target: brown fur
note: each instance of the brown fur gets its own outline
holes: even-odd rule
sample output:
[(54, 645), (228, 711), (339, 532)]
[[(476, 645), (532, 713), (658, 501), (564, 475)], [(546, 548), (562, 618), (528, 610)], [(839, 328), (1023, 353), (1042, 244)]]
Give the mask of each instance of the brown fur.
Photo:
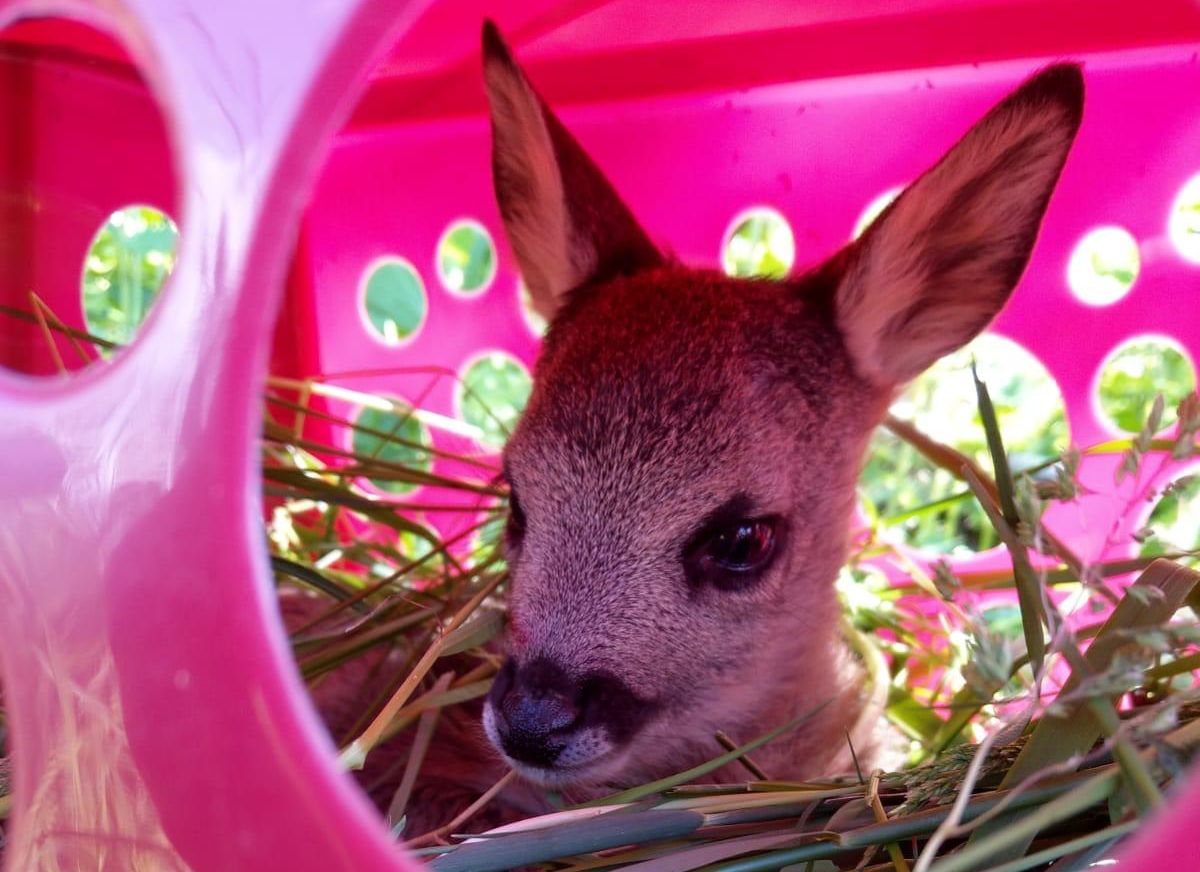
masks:
[[(808, 775), (848, 765), (844, 730), (853, 725), (861, 682), (842, 652), (832, 580), (844, 559), (858, 468), (870, 427), (886, 406), (888, 394), (856, 377), (833, 327), (804, 297), (820, 283), (738, 282), (715, 273), (690, 273), (688, 283), (678, 283), (678, 267), (644, 272), (575, 298), (552, 328), (535, 375), (539, 387), (506, 451), (507, 473), (525, 508), (528, 533), (512, 564), (514, 579), (510, 600), (513, 647), (524, 658), (548, 656), (581, 672), (606, 669), (624, 677), (634, 692), (661, 707), (660, 715), (632, 742), (620, 772), (605, 773), (609, 784), (638, 783), (711, 757), (718, 728), (746, 740), (827, 700), (833, 703), (793, 738), (764, 752), (790, 773), (801, 759)], [(699, 518), (739, 492), (747, 494), (763, 513), (779, 513), (787, 523), (787, 550), (762, 582), (741, 593), (688, 588), (678, 552)], [(870, 743), (864, 731), (856, 743), (866, 752)]]
[[(781, 282), (744, 281), (671, 263), (656, 251), (609, 183), (538, 97), (493, 27), (484, 29), (485, 76), (491, 101), (497, 195), (510, 241), (537, 307), (551, 319), (526, 413), (505, 449), (505, 471), (525, 514), (523, 530), (510, 538), (509, 654), (514, 664), (550, 663), (562, 678), (553, 712), (571, 710), (570, 684), (598, 674), (619, 685), (637, 711), (553, 734), (567, 745), (555, 762), (532, 765), (508, 759), (523, 776), (580, 798), (672, 773), (714, 756), (717, 729), (745, 741), (824, 703), (817, 716), (755, 755), (772, 777), (791, 779), (850, 771), (849, 735), (864, 767), (875, 765), (883, 737), (881, 712), (866, 711), (862, 672), (841, 640), (833, 581), (846, 555), (857, 480), (867, 441), (900, 384), (982, 331), (1003, 305), (1022, 273), (1081, 116), (1082, 80), (1077, 67), (1056, 66), (1035, 77), (986, 116), (937, 166), (907, 189), (858, 242), (802, 277)], [(716, 508), (731, 502), (750, 516), (778, 518), (774, 561), (754, 583), (733, 589), (693, 583), (683, 567), (684, 550)], [(436, 746), (414, 807), (414, 834), (448, 816), (505, 771), (494, 756), (482, 752), (478, 725), (455, 721), (446, 727), (464, 747)], [(488, 737), (503, 749), (513, 718), (502, 713), (503, 687), (483, 708)], [(526, 783), (499, 800), (497, 817), (535, 809), (538, 794)], [(732, 768), (716, 778), (742, 777)]]

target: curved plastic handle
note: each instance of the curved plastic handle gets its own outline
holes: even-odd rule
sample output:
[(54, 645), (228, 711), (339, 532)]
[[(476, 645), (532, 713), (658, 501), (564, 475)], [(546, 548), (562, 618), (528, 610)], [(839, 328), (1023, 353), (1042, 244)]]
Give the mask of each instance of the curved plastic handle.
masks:
[[(65, 12), (117, 29), (159, 96), (172, 134), (182, 198), (182, 249), (170, 287), (139, 341), (110, 367), (95, 367), (67, 381), (34, 380), (0, 372), (0, 655), (12, 723), (16, 781), (14, 826), (7, 859), (9, 869), (398, 870), (417, 868), (393, 843), (367, 801), (333, 765), (334, 755), (291, 664), (265, 566), (257, 453), (261, 392), (271, 331), (298, 215), (327, 142), (367, 72), (425, 5), (405, 0), (254, 0), (134, 0), (88, 4), (76, 1)], [(64, 4), (0, 2), (0, 26), (22, 15), (63, 14)]]

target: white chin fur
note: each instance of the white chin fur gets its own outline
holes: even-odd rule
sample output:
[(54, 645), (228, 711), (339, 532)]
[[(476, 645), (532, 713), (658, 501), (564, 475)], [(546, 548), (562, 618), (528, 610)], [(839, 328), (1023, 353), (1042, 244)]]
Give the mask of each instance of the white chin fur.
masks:
[(503, 750), (496, 725), (493, 707), (489, 700), (484, 706), (482, 720), (484, 730), (490, 742), (517, 773), (525, 779), (542, 786), (554, 789), (561, 789), (594, 785), (607, 781), (617, 775), (623, 767), (628, 757), (627, 751), (615, 748), (600, 728), (585, 730), (573, 737), (559, 756), (558, 764), (552, 768), (533, 766), (511, 758)]

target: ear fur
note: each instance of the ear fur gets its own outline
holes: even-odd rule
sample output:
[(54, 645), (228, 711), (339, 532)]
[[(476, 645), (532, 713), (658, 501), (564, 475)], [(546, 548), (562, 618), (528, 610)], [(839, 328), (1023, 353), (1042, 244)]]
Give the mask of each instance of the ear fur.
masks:
[(885, 387), (911, 380), (940, 357), (964, 345), (984, 329), (1004, 305), (1026, 268), (1047, 206), (1079, 126), (1083, 104), (1083, 79), (1078, 65), (1058, 64), (1039, 72), (989, 112), (940, 161), (905, 190), (860, 239), (835, 298), (836, 318), (859, 374)]
[(534, 91), (494, 24), (485, 20), (482, 37), (484, 73), (491, 117), (493, 180), (505, 229), (536, 312), (551, 319), (570, 291), (590, 281), (601, 280), (660, 263), (661, 256), (600, 170)]

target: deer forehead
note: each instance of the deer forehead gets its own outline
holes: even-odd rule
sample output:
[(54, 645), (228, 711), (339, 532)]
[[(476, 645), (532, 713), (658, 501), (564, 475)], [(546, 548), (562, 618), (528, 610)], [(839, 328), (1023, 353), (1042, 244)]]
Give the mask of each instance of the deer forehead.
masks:
[(830, 435), (856, 401), (856, 382), (836, 333), (813, 304), (803, 282), (788, 285), (732, 280), (717, 274), (675, 268), (625, 279), (581, 293), (553, 325), (537, 368), (535, 389), (524, 418), (507, 451), (507, 464), (518, 488), (535, 490), (539, 500), (554, 499), (598, 512), (654, 510), (668, 500), (683, 515), (707, 510), (747, 487), (758, 500), (784, 501), (795, 450)]

